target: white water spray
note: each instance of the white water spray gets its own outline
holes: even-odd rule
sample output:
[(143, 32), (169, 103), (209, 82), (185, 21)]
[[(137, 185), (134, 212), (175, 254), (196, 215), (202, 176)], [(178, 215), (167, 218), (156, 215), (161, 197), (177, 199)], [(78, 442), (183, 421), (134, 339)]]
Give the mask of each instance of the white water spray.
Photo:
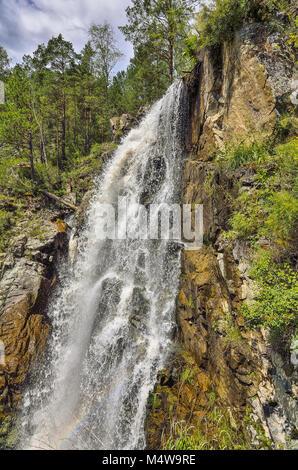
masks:
[(119, 197), (124, 196), (137, 204), (179, 203), (181, 170), (183, 163), (182, 115), (183, 85), (178, 82), (171, 86), (164, 98), (157, 102), (138, 127), (132, 130), (115, 152), (114, 157), (97, 183), (95, 193), (89, 208), (87, 225), (80, 237), (79, 252), (73, 270), (67, 269), (62, 279), (62, 287), (58, 289), (50, 305), (48, 314), (53, 326), (48, 352), (41, 369), (24, 397), (20, 436), (20, 448), (35, 449), (140, 449), (145, 447), (144, 426), (148, 396), (154, 385), (158, 371), (163, 368), (170, 350), (174, 325), (174, 312), (180, 272), (180, 255), (176, 245), (166, 240), (99, 240), (97, 236), (101, 221), (98, 215), (99, 205), (107, 203), (116, 205)]

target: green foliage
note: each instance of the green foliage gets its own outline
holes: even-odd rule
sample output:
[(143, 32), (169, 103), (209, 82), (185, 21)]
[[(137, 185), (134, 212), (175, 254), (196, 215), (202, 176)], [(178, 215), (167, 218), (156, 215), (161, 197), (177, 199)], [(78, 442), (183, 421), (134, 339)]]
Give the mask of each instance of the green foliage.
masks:
[(21, 195), (32, 189), (32, 183), (30, 180), (30, 164), (25, 161), (22, 157), (22, 153), (18, 154), (21, 156), (11, 156), (12, 152), (11, 147), (5, 149), (1, 149), (0, 156), (0, 191), (2, 195), (11, 196), (16, 196)]
[(1, 210), (0, 211), (0, 236), (10, 227), (11, 223), (10, 216), (8, 212)]
[[(239, 29), (244, 22), (249, 21), (263, 22), (269, 24), (276, 29), (281, 29), (288, 34), (289, 39), (288, 42), (294, 44), (297, 42), (297, 19), (292, 16), (289, 2), (277, 0), (213, 0), (201, 4), (197, 17), (195, 28), (197, 32), (197, 39), (192, 33), (188, 40), (188, 54), (193, 55), (198, 47), (215, 46), (221, 45), (223, 42), (232, 40), (237, 29)], [(277, 12), (285, 12), (288, 17), (288, 25), (283, 27), (276, 17)]]
[(278, 263), (273, 259), (270, 252), (264, 251), (256, 261), (250, 274), (257, 283), (259, 288), (256, 300), (251, 306), (245, 304), (242, 308), (243, 314), (247, 322), (251, 326), (262, 326), (267, 327), (280, 334), (285, 335), (290, 331), (295, 331), (298, 325), (298, 319), (297, 315), (298, 307), (298, 275), (288, 262)]
[(277, 137), (281, 140), (283, 140), (287, 138), (293, 138), (297, 136), (298, 130), (298, 119), (294, 114), (290, 113), (285, 113), (283, 114), (282, 114), (277, 124)]
[(127, 40), (129, 40), (133, 43), (135, 50), (143, 56), (147, 56), (144, 64), (145, 68), (153, 66), (156, 70), (158, 74), (166, 74), (168, 78), (168, 84), (172, 83), (175, 73), (179, 72), (185, 65), (183, 53), (185, 49), (184, 39), (186, 39), (189, 31), (189, 23), (195, 7), (196, 1), (186, 0), (156, 0), (152, 1), (144, 0), (132, 0), (132, 6), (127, 7), (126, 11), (128, 24), (120, 28)]
[(151, 404), (153, 408), (158, 408), (160, 406), (161, 402), (161, 401), (158, 394), (156, 393), (151, 393), (149, 397), (149, 401)]
[(188, 300), (188, 304), (191, 309), (194, 309), (194, 303), (192, 297), (190, 296)]
[(78, 199), (80, 200), (82, 195), (91, 188), (94, 179), (98, 174), (102, 166), (104, 157), (109, 157), (116, 146), (116, 144), (109, 142), (110, 143), (95, 144), (93, 145), (89, 156), (77, 158), (74, 163), (71, 170), (63, 173), (62, 178), (62, 192), (65, 188), (66, 184), (70, 184), (72, 191), (77, 193)]
[(243, 239), (248, 241), (254, 249), (258, 246), (267, 246), (267, 250), (258, 255), (250, 275), (256, 282), (257, 288), (257, 296), (255, 302), (251, 305), (242, 305), (242, 311), (249, 327), (262, 326), (270, 329), (273, 336), (287, 340), (293, 333), (297, 327), (298, 292), (297, 273), (285, 259), (295, 256), (295, 239), (298, 225), (297, 176), (298, 138), (293, 136), (297, 124), (294, 115), (285, 115), (280, 118), (277, 130), (271, 141), (258, 141), (229, 145), (217, 153), (216, 158), (222, 166), (235, 171), (235, 175), (247, 174), (249, 178), (248, 186), (244, 187), (234, 202), (233, 206), (234, 210), (230, 219), (231, 231), (227, 233), (226, 237)]
[(216, 2), (212, 0), (211, 4), (203, 5), (197, 17), (196, 29), (199, 33), (199, 43), (200, 47), (211, 46), (218, 45), (225, 41), (233, 39), (234, 31), (240, 27), (245, 17), (246, 0), (217, 0)]
[(295, 231), (297, 226), (298, 214), (298, 207), (297, 198), (289, 191), (274, 192), (273, 188), (255, 190), (252, 194), (243, 192), (236, 201), (236, 206), (238, 209), (233, 214), (230, 219), (232, 230), (229, 234), (230, 237), (255, 241), (263, 237), (274, 243), (283, 247), (287, 247), (290, 243), (294, 241)]
[(10, 144), (16, 147), (20, 147), (29, 153), (29, 141), (30, 133), (33, 134), (37, 128), (33, 115), (32, 95), (31, 88), (30, 79), (27, 72), (24, 67), (17, 65), (14, 69), (6, 84), (6, 100), (2, 108), (0, 124), (0, 143)]
[(268, 156), (268, 150), (266, 142), (258, 141), (251, 143), (241, 142), (240, 144), (236, 143), (231, 144), (226, 146), (217, 153), (217, 161), (222, 161), (226, 163), (229, 168), (234, 169), (238, 168), (249, 163), (257, 163), (259, 164), (264, 162)]
[(0, 79), (4, 80), (7, 76), (9, 69), (10, 60), (7, 53), (5, 49), (0, 45)]
[(282, 191), (271, 195), (270, 200), (271, 207), (268, 211), (268, 215), (264, 221), (264, 235), (272, 239), (277, 243), (283, 246), (287, 246), (289, 242), (293, 241), (297, 227), (298, 215), (298, 200), (288, 191)]
[(49, 190), (54, 192), (61, 189), (61, 174), (56, 166), (54, 166), (50, 163), (46, 166), (40, 162), (35, 165), (35, 183), (39, 189)]
[(12, 450), (15, 446), (17, 441), (18, 433), (14, 417), (8, 414), (3, 413), (2, 409), (0, 407), (0, 446), (1, 450)]
[(206, 450), (208, 447), (208, 442), (204, 438), (204, 436), (200, 433), (195, 431), (194, 427), (186, 424), (183, 420), (179, 422), (172, 423), (171, 428), (171, 435), (167, 441), (164, 446), (164, 450)]
[(292, 188), (296, 197), (297, 195), (297, 186), (298, 182), (297, 178), (298, 152), (298, 137), (289, 141), (283, 144), (277, 145), (274, 151), (273, 157), (277, 171), (279, 183), (286, 189)]
[(184, 39), (185, 47), (184, 57), (189, 61), (190, 68), (191, 67), (195, 66), (197, 60), (198, 44), (198, 37), (195, 33), (190, 33), (188, 37)]
[(97, 25), (93, 24), (89, 29), (89, 34), (91, 41), (93, 47), (95, 52), (95, 65), (100, 73), (103, 77), (105, 81), (105, 86), (107, 91), (109, 85), (111, 73), (113, 69), (119, 60), (123, 55), (118, 49), (115, 45), (115, 41), (114, 32), (112, 27), (109, 23), (105, 23), (101, 25)]
[(226, 340), (230, 342), (235, 345), (243, 345), (245, 344), (241, 335), (241, 333), (237, 327), (231, 326), (226, 329), (227, 336), (226, 334)]
[(188, 425), (185, 421), (173, 422), (171, 426), (171, 434), (164, 446), (164, 450), (243, 450), (251, 448), (250, 444), (241, 431), (233, 428), (230, 419), (215, 403), (215, 399), (212, 395), (212, 400), (210, 406), (210, 410), (201, 425), (197, 427)]
[(225, 148), (218, 153), (217, 160), (229, 168), (247, 167), (253, 170), (252, 190), (241, 193), (234, 203), (234, 211), (230, 219), (232, 229), (227, 235), (233, 238), (239, 238), (254, 241), (264, 237), (273, 243), (285, 248), (293, 243), (297, 229), (298, 215), (297, 188), (297, 169), (298, 139), (296, 138), (270, 149), (269, 144), (263, 143), (242, 144)]
[(182, 381), (180, 382), (192, 384), (194, 380), (194, 374), (192, 369), (186, 368), (181, 375), (180, 380)]

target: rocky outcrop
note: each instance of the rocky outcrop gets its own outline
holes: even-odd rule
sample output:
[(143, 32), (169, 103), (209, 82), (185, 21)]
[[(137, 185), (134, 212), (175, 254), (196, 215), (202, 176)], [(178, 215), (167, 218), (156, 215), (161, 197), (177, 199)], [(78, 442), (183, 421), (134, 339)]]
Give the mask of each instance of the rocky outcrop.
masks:
[(71, 262), (75, 259), (77, 252), (77, 237), (85, 223), (87, 210), (92, 194), (92, 190), (93, 180), (112, 155), (115, 144), (102, 145), (94, 158), (96, 164), (89, 166), (83, 161), (81, 171), (76, 175), (80, 182), (75, 185), (76, 194), (72, 192), (71, 181), (67, 186), (67, 194), (62, 198), (73, 207), (79, 200), (80, 204), (75, 212), (62, 204), (63, 209), (57, 209), (61, 204), (61, 200), (46, 197), (41, 199), (28, 194), (26, 207), (21, 221), (11, 230), (13, 234), (10, 244), (5, 253), (0, 254), (0, 445), (10, 439), (6, 430), (11, 426), (13, 414), (22, 396), (22, 390), (25, 385), (30, 372), (44, 351), (51, 326), (47, 313), (47, 306), (51, 293), (59, 280), (59, 260), (68, 254)]
[(128, 114), (124, 114), (119, 117), (116, 116), (110, 119), (110, 125), (113, 136), (114, 143), (115, 142), (119, 142), (122, 136), (130, 130), (134, 120), (132, 116)]
[(31, 214), (32, 220), (25, 219), (18, 228), (23, 234), (11, 240), (9, 252), (1, 263), (0, 298), (0, 337), (3, 353), (0, 368), (0, 409), (9, 411), (15, 407), (21, 397), (21, 391), (28, 374), (34, 363), (44, 349), (47, 336), (50, 330), (50, 324), (46, 314), (47, 301), (51, 290), (55, 284), (57, 275), (56, 268), (58, 259), (66, 250), (68, 242), (67, 231), (67, 224), (61, 220), (61, 213), (44, 209), (38, 213)]
[[(232, 202), (243, 188), (246, 192), (254, 184), (252, 176), (241, 170), (227, 172), (211, 160), (214, 152), (224, 144), (236, 139), (247, 140), (257, 135), (265, 137), (273, 133), (279, 114), (287, 108), (296, 72), (293, 52), (281, 34), (273, 33), (263, 25), (251, 24), (240, 29), (232, 44), (225, 44), (220, 51), (206, 49), (200, 52), (197, 66), (185, 79), (188, 101), (188, 114), (186, 130), (186, 145), (189, 156), (184, 169), (182, 193), (182, 202), (188, 204), (204, 204), (204, 247), (197, 251), (185, 251), (182, 255), (182, 268), (181, 285), (177, 306), (178, 338), (181, 346), (194, 360), (194, 366), (184, 365), (193, 371), (192, 392), (189, 384), (177, 378), (171, 365), (161, 376), (154, 392), (158, 399), (150, 409), (147, 421), (148, 447), (153, 448), (163, 446), (170, 432), (170, 422), (181, 419), (189, 426), (199, 427), (208, 413), (208, 394), (215, 393), (218, 403), (229, 413), (231, 426), (247, 434), (250, 448), (293, 447), (297, 422), (297, 368), (270, 347), (267, 332), (261, 329), (247, 331), (239, 309), (242, 301), (252, 302), (257, 291), (249, 274), (251, 254), (245, 243), (238, 240), (232, 244), (222, 236), (232, 210)], [(188, 400), (187, 412), (173, 412), (172, 401)], [(180, 362), (181, 350), (172, 361)]]
[(272, 133), (278, 114), (284, 110), (292, 90), (292, 84), (297, 75), (293, 52), (282, 34), (278, 33), (272, 33), (263, 25), (245, 25), (237, 34), (233, 43), (224, 45), (221, 52), (207, 49), (201, 52), (198, 64), (194, 72), (187, 80), (189, 91), (189, 122), (186, 142), (188, 151), (197, 156), (198, 161), (207, 161), (215, 148), (238, 137), (243, 137), (247, 139), (258, 132), (264, 136)]
[(136, 115), (133, 116), (129, 114), (123, 114), (120, 116), (115, 116), (110, 119), (110, 126), (113, 137), (113, 141), (117, 143), (120, 142), (121, 138), (127, 134), (132, 128), (134, 126), (138, 124), (149, 109), (149, 106), (144, 106), (139, 109)]

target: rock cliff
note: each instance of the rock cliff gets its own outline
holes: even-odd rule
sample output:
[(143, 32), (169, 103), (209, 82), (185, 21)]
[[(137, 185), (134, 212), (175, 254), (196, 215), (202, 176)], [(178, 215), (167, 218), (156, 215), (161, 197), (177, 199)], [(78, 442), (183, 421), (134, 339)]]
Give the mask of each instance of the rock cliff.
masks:
[(50, 324), (46, 311), (49, 295), (56, 283), (59, 258), (64, 255), (68, 247), (67, 225), (62, 219), (67, 212), (39, 206), (37, 202), (31, 201), (30, 206), (25, 212), (23, 220), (15, 230), (20, 234), (11, 240), (9, 250), (1, 260), (0, 269), (0, 330), (1, 350), (4, 354), (0, 363), (0, 445), (3, 438), (8, 435), (12, 423), (11, 414), (16, 408), (21, 398), (22, 388), (26, 382), (28, 374), (44, 350), (47, 337), (50, 331)]
[[(231, 441), (224, 444), (233, 449), (239, 432), (250, 448), (291, 447), (295, 446), (297, 415), (297, 369), (287, 356), (272, 348), (268, 340), (268, 332), (263, 329), (247, 330), (239, 308), (243, 301), (252, 302), (255, 295), (255, 285), (249, 274), (251, 255), (249, 246), (239, 240), (230, 243), (224, 236), (232, 210), (232, 202), (243, 188), (249, 192), (254, 184), (252, 175), (243, 169), (227, 172), (212, 161), (214, 151), (237, 136), (246, 141), (256, 135), (268, 136), (272, 134), (280, 115), (288, 105), (295, 73), (295, 59), (292, 51), (280, 33), (273, 33), (263, 25), (251, 24), (243, 27), (237, 34), (233, 42), (225, 45), (219, 50), (206, 49), (200, 53), (196, 67), (184, 80), (187, 97), (186, 130), (185, 140), (188, 157), (184, 169), (181, 201), (188, 204), (204, 204), (204, 246), (200, 251), (183, 251), (180, 292), (177, 301), (177, 348), (167, 368), (161, 372), (155, 389), (151, 396), (146, 426), (148, 449), (163, 448), (172, 431), (171, 426), (187, 425), (187, 429), (204, 429), (204, 439), (213, 440), (221, 422), (228, 428)], [(12, 239), (9, 252), (0, 262), (0, 338), (6, 355), (3, 362), (0, 348), (0, 424), (0, 439), (9, 433), (11, 421), (8, 413), (17, 406), (29, 372), (45, 347), (50, 325), (46, 312), (48, 297), (57, 280), (57, 261), (66, 251), (68, 244), (68, 226), (62, 220), (66, 213), (43, 208), (26, 212), (27, 219), (18, 229), (19, 235)], [(129, 115), (120, 121), (116, 117), (112, 123), (115, 140), (130, 127)], [(78, 214), (78, 224), (82, 223), (85, 208), (89, 204), (87, 193)], [(73, 257), (76, 250), (75, 233), (71, 243)]]
[[(186, 435), (189, 429), (205, 429), (204, 439), (212, 430), (212, 418), (210, 414), (215, 405), (224, 410), (232, 433), (240, 431), (246, 439), (245, 448), (294, 447), (297, 421), (297, 371), (289, 359), (274, 351), (267, 340), (268, 332), (263, 329), (247, 330), (239, 308), (243, 300), (250, 302), (254, 299), (255, 287), (249, 273), (251, 254), (247, 244), (238, 240), (231, 243), (223, 237), (232, 209), (232, 203), (242, 189), (250, 191), (254, 179), (242, 169), (227, 172), (213, 163), (212, 156), (216, 150), (237, 137), (247, 141), (257, 134), (264, 138), (272, 133), (280, 115), (287, 108), (295, 74), (295, 60), (292, 51), (281, 34), (272, 32), (263, 25), (252, 24), (242, 27), (232, 43), (223, 45), (220, 51), (208, 49), (201, 51), (195, 69), (184, 79), (188, 98), (188, 120), (186, 126), (186, 145), (189, 157), (184, 168), (182, 195), (182, 203), (204, 205), (204, 247), (198, 251), (185, 251), (182, 255), (182, 270), (180, 294), (177, 302), (178, 350), (167, 370), (162, 372), (150, 403), (147, 422), (148, 448), (162, 448), (173, 433), (172, 425), (183, 426)], [(179, 437), (181, 431), (175, 429), (174, 434)]]

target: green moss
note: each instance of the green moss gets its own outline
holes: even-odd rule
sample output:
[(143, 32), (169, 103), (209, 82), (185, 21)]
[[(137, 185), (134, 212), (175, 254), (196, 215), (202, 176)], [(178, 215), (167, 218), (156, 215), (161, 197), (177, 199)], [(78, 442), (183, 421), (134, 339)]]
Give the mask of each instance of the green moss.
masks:
[(192, 369), (188, 368), (186, 368), (182, 373), (180, 377), (181, 382), (184, 384), (184, 383), (193, 384), (194, 382), (194, 372)]
[(194, 305), (192, 297), (190, 296), (188, 300), (188, 304), (191, 309), (194, 309)]
[(238, 328), (235, 327), (231, 325), (227, 332), (226, 340), (227, 340), (232, 343), (237, 345), (242, 344), (240, 345), (245, 344), (245, 343)]
[(8, 414), (2, 414), (2, 418), (0, 415), (0, 450), (9, 450), (14, 449), (15, 446), (17, 441), (18, 435), (17, 429), (15, 425), (15, 421), (12, 415)]
[(159, 397), (158, 393), (154, 392), (152, 393), (150, 393), (149, 400), (150, 403), (153, 408), (153, 409), (157, 408), (161, 405), (161, 401)]

